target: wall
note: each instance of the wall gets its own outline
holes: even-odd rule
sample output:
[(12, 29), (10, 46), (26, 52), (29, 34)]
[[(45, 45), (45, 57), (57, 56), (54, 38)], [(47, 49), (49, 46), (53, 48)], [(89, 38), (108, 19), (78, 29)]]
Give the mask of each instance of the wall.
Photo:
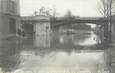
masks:
[(50, 22), (39, 22), (41, 23), (37, 23), (34, 25), (35, 33), (36, 35), (40, 35), (49, 34), (50, 32)]
[(35, 45), (37, 47), (47, 47), (45, 48), (50, 47), (50, 35), (48, 33), (47, 35), (43, 35), (35, 36), (34, 46)]

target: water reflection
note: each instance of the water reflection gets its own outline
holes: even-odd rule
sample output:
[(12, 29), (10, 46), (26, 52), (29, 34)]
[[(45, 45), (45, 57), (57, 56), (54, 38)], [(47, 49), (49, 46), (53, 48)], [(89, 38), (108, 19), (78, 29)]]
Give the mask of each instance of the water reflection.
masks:
[[(105, 61), (103, 57), (104, 57), (104, 52), (102, 51), (93, 52), (92, 50), (92, 52), (88, 52), (82, 51), (81, 53), (71, 52), (71, 53), (69, 56), (67, 52), (54, 51), (50, 51), (50, 53), (44, 53), (44, 57), (39, 55), (35, 55), (36, 51), (21, 51), (20, 56), (21, 56), (21, 60), (22, 60), (19, 66), (19, 67), (18, 71), (25, 72), (31, 71), (35, 71), (44, 72), (45, 70), (45, 73), (54, 72), (56, 73), (60, 71), (60, 72), (64, 71), (64, 70), (68, 72), (68, 71), (77, 72), (79, 73), (80, 70), (84, 71), (97, 72), (99, 70), (103, 70), (105, 67)], [(38, 53), (41, 51), (37, 51)]]
[(104, 44), (100, 41), (102, 41), (99, 36), (93, 33), (93, 31), (89, 32), (79, 33), (69, 35), (67, 34), (59, 34), (53, 37), (52, 36), (51, 43), (51, 47), (56, 48), (75, 48), (80, 49), (78, 48), (83, 48), (83, 45), (85, 47), (90, 46), (88, 47), (93, 46), (95, 46), (100, 44)]
[(86, 37), (86, 39), (79, 42), (78, 44), (80, 45), (87, 46), (88, 44), (88, 46), (97, 44), (101, 43), (101, 39), (95, 34), (92, 32), (91, 33), (87, 39)]
[(33, 47), (40, 48), (81, 48), (79, 47), (83, 48), (85, 45), (85, 47), (88, 46), (92, 46), (100, 44), (102, 44), (101, 40), (102, 41), (99, 36), (95, 34), (91, 31), (91, 32), (78, 33), (74, 34), (69, 34), (71, 35), (65, 34), (60, 34), (57, 32), (45, 35), (40, 35), (36, 36), (33, 38), (29, 38), (29, 39), (27, 38), (22, 40), (22, 44), (24, 47), (25, 48), (30, 48), (28, 47), (33, 48)]
[(3, 73), (8, 72), (9, 72), (13, 71), (18, 68), (18, 66), (20, 63), (20, 56), (18, 55), (19, 53), (19, 48), (18, 51), (16, 45), (17, 45), (16, 41), (12, 40), (4, 39), (0, 41), (1, 43), (2, 41), (1, 45), (2, 44), (0, 47), (0, 63), (1, 71), (3, 72), (0, 72), (1, 73), (5, 72)]

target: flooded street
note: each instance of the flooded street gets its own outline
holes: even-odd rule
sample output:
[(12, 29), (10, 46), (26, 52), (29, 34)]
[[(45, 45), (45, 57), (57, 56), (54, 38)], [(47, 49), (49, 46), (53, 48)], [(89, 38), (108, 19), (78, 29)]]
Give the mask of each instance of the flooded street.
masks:
[(115, 0), (0, 0), (0, 73), (115, 73), (115, 12)]
[(0, 73), (41, 73), (109, 73), (109, 68), (108, 64), (109, 62), (110, 64), (109, 59), (108, 47), (104, 48), (106, 47), (103, 48), (103, 44), (99, 35), (96, 34), (92, 31), (87, 31), (89, 32), (70, 34), (65, 34), (67, 33), (62, 34), (58, 32), (53, 32), (50, 34), (43, 35), (39, 35), (32, 37), (18, 38), (10, 38), (1, 40), (0, 55)]

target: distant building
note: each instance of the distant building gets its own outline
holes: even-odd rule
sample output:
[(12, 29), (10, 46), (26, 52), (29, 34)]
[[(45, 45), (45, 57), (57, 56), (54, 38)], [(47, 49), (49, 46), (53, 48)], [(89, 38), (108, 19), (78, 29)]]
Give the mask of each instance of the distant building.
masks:
[(25, 16), (21, 17), (21, 21), (22, 27), (24, 30), (27, 36), (28, 35), (43, 35), (51, 33), (50, 32), (50, 18), (48, 16), (38, 15), (36, 16)]
[(19, 0), (0, 0), (0, 34), (6, 35), (11, 34), (15, 34), (16, 32), (16, 28), (18, 27), (19, 21), (20, 10), (19, 7)]

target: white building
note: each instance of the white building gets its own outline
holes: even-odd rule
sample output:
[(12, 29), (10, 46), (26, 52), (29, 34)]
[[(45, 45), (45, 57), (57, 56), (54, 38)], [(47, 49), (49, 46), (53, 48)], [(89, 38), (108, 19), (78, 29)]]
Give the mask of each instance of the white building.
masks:
[(51, 29), (50, 28), (50, 18), (46, 16), (38, 15), (36, 16), (28, 16), (22, 17), (22, 22), (21, 22), (23, 26), (24, 30), (26, 34), (31, 34), (29, 35), (33, 34), (31, 35), (37, 35), (35, 36), (40, 35), (44, 35), (49, 34)]

